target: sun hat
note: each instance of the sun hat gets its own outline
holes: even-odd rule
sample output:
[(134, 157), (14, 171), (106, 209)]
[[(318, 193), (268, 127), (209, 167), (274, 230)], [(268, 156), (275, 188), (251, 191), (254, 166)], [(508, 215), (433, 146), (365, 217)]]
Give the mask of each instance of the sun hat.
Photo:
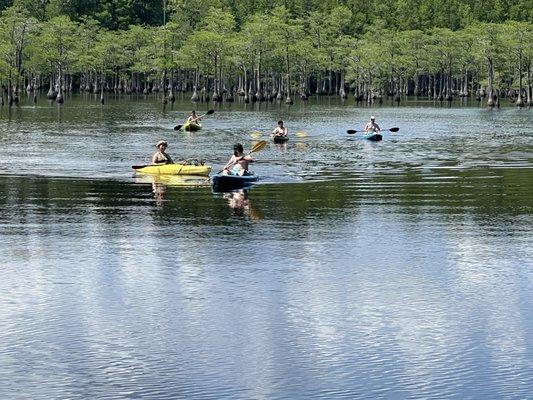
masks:
[(371, 116), (370, 118), (371, 120), (375, 120), (375, 116)]
[(161, 140), (157, 142), (156, 147), (160, 147), (162, 145), (166, 146), (167, 147), (168, 147), (168, 143), (166, 141), (162, 140)]

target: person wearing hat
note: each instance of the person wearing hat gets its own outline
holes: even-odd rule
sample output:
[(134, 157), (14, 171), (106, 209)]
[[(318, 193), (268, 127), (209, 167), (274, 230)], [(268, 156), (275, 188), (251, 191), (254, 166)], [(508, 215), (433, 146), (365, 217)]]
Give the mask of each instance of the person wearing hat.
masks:
[(370, 120), (365, 126), (364, 129), (365, 132), (373, 131), (374, 132), (379, 131), (381, 130), (379, 126), (375, 121), (375, 117), (371, 115)]
[(225, 166), (222, 172), (225, 175), (237, 175), (242, 176), (248, 174), (248, 169), (249, 163), (254, 162), (253, 158), (248, 155), (244, 155), (244, 152), (242, 144), (238, 143), (233, 146), (234, 155), (233, 155)]
[(152, 160), (152, 164), (166, 164), (173, 163), (173, 161), (171, 157), (166, 153), (166, 148), (168, 147), (168, 143), (164, 140), (160, 140), (156, 145), (158, 149), (158, 151), (153, 155)]

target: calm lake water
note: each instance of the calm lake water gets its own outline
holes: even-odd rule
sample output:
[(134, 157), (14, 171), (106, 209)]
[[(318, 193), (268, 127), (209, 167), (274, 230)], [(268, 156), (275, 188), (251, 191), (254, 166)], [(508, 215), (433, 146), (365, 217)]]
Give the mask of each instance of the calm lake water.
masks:
[[(161, 399), (458, 398), (529, 398), (533, 391), (533, 112), (510, 107), (492, 111), (477, 105), (444, 107), (424, 101), (364, 108), (326, 98), (295, 104), (225, 104), (203, 120), (204, 129), (196, 134), (173, 131), (194, 106), (185, 99), (164, 110), (155, 98), (116, 96), (102, 106), (91, 96), (76, 96), (59, 108), (41, 99), (35, 104), (23, 101), (19, 108), (0, 107), (0, 399)], [(252, 190), (221, 194), (213, 193), (205, 180), (158, 179), (134, 175), (130, 165), (147, 163), (159, 139), (169, 141), (168, 152), (177, 159), (203, 158), (217, 171), (231, 155), (233, 142), (241, 142), (248, 150), (257, 139), (250, 132), (261, 131), (264, 139), (281, 117), (292, 132), (306, 132), (283, 145), (271, 145), (255, 155), (254, 170), (263, 178)], [(399, 133), (385, 133), (383, 142), (373, 143), (345, 133), (347, 129), (361, 129), (371, 113), (383, 128), (400, 127)], [(213, 107), (200, 103), (200, 112)]]

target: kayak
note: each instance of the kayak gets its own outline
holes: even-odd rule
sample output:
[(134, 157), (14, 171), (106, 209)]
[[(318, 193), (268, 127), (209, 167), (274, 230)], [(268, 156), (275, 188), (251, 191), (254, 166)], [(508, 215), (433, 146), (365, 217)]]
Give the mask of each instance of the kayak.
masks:
[(132, 166), (132, 168), (136, 170), (136, 172), (147, 174), (153, 174), (176, 175), (189, 175), (204, 176), (208, 176), (211, 171), (212, 167), (211, 166), (201, 165), (195, 166), (197, 165), (171, 164), (162, 164), (160, 165), (148, 165)]
[(363, 138), (372, 141), (380, 141), (383, 139), (382, 135), (378, 133), (373, 132), (371, 133), (367, 133), (363, 135)]
[(162, 184), (166, 186), (181, 187), (191, 187), (210, 186), (209, 176), (181, 175), (165, 175), (147, 174), (139, 173), (135, 175), (135, 183), (154, 184)]
[(276, 143), (286, 143), (289, 139), (289, 138), (285, 136), (286, 137), (280, 136), (273, 136), (273, 142)]
[(181, 129), (185, 131), (197, 131), (201, 129), (202, 127), (200, 123), (198, 123), (186, 122), (182, 127)]
[(224, 175), (220, 174), (212, 177), (212, 186), (214, 191), (223, 191), (243, 188), (251, 185), (259, 179), (257, 175), (253, 174), (245, 175), (241, 176), (237, 175)]

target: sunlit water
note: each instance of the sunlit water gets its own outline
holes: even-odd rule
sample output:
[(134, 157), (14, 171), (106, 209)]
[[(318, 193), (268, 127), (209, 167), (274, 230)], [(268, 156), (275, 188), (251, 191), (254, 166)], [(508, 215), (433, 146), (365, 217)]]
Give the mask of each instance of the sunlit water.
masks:
[[(287, 108), (284, 104), (225, 105), (203, 120), (204, 129), (197, 133), (179, 133), (171, 128), (182, 122), (193, 105), (185, 99), (164, 110), (155, 98), (111, 98), (101, 107), (91, 95), (70, 99), (61, 109), (43, 100), (0, 112), (0, 399), (232, 398), (239, 399), (380, 398), (529, 398), (533, 392), (533, 168), (533, 112), (509, 107), (490, 111), (473, 103), (468, 106), (441, 107), (433, 102), (409, 102), (399, 107), (385, 105), (368, 109), (323, 98)], [(261, 131), (265, 140), (279, 118), (285, 119), (291, 133), (306, 132), (285, 145), (271, 145), (254, 155), (261, 182), (248, 192), (215, 194), (205, 180), (159, 179), (135, 176), (130, 165), (147, 163), (158, 139), (169, 141), (169, 153), (177, 159), (203, 158), (218, 171), (230, 156), (233, 143), (241, 141), (248, 150), (257, 139), (250, 132)], [(372, 112), (383, 128), (400, 127), (399, 133), (385, 133), (383, 141), (375, 144), (345, 133), (347, 129), (361, 129)], [(201, 112), (213, 106), (199, 105)]]

